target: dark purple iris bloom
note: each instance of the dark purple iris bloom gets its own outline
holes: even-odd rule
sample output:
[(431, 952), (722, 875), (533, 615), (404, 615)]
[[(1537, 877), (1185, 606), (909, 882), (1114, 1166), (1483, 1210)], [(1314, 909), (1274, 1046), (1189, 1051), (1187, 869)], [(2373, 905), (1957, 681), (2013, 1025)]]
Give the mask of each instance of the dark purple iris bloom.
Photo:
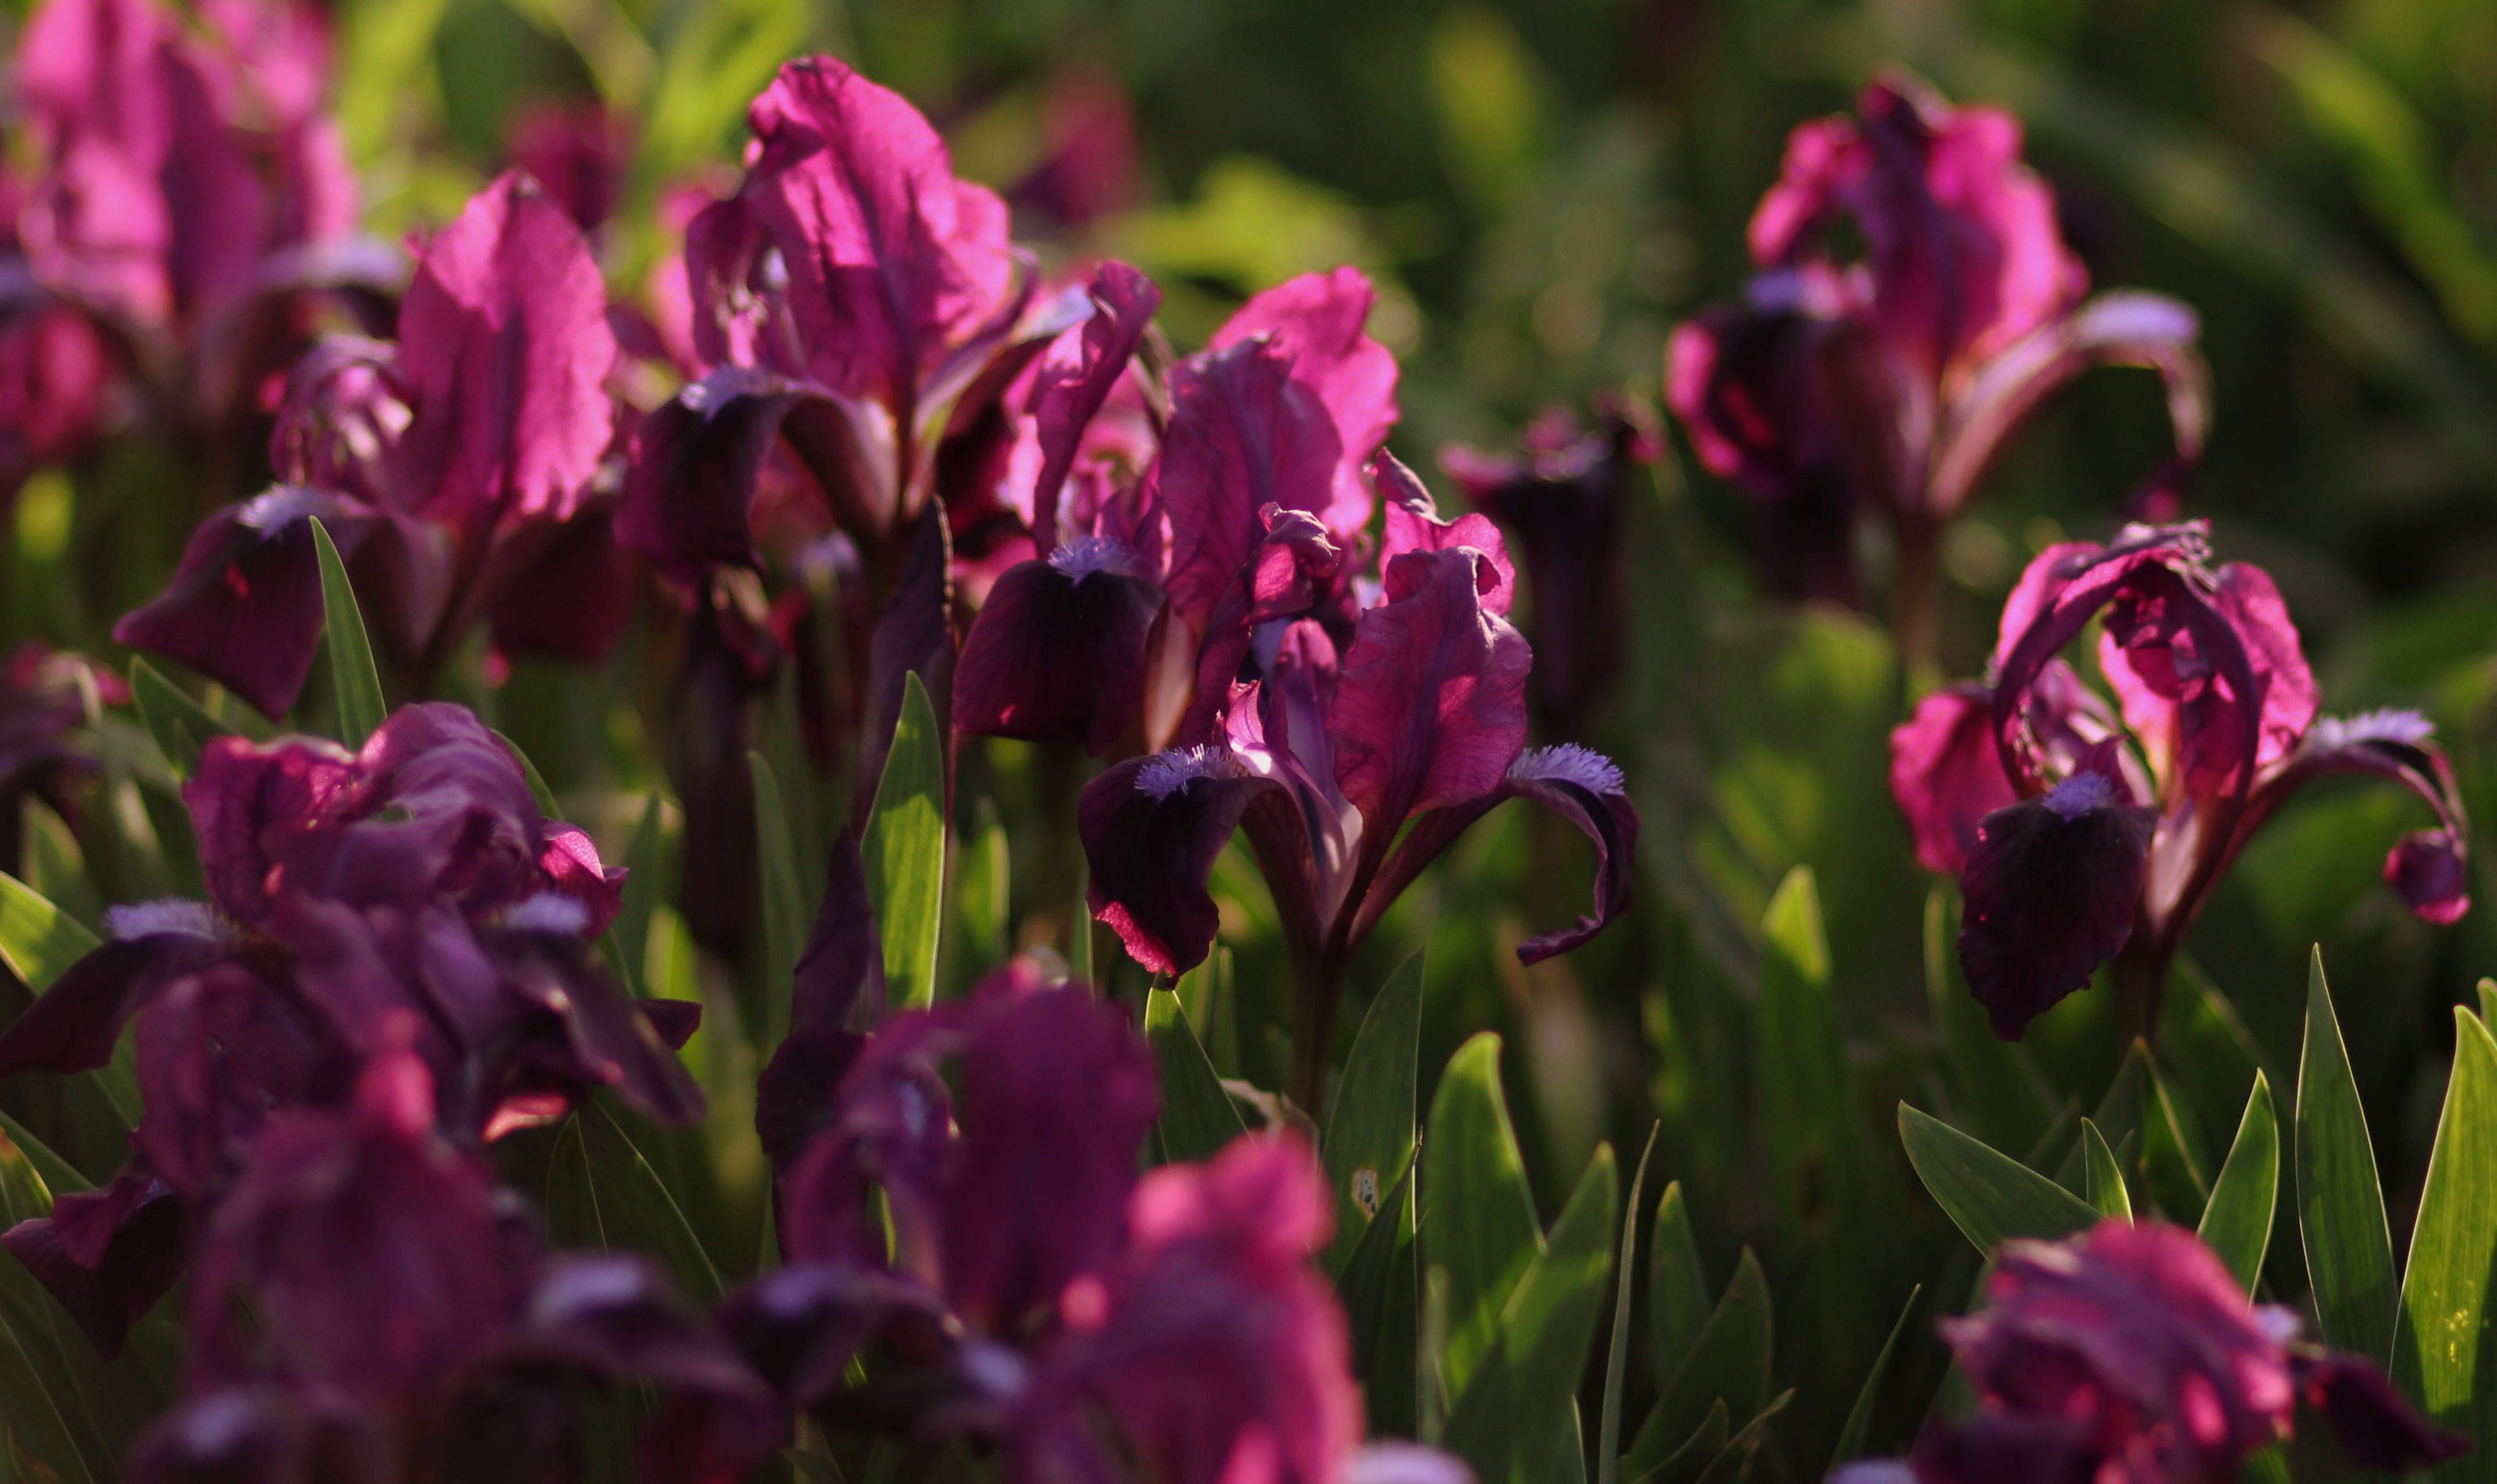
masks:
[(604, 518), (590, 497), (616, 421), (605, 380), (616, 357), (600, 271), (578, 227), (528, 176), (507, 173), (426, 245), (400, 309), (396, 343), (333, 336), (296, 365), (272, 437), (271, 459), (286, 483), (248, 502), (220, 511), (198, 528), (167, 591), (115, 625), (117, 641), (176, 658), (220, 681), (273, 717), (290, 708), (313, 660), (323, 613), (308, 521), (319, 518), (353, 563), (380, 639), (427, 680), (468, 627), (509, 590), (561, 582), (575, 594), (569, 625), (549, 646), (571, 655), (600, 652), (622, 621), (620, 573), (599, 574), (600, 548), (585, 553), (566, 540), (576, 517)]
[[(372, 1058), (343, 1107), (278, 1113), (245, 1146), (243, 1172), (202, 1234), (190, 1303), (189, 1400), (150, 1428), (133, 1450), (131, 1477), (151, 1484), (342, 1477), (438, 1480), (570, 1477), (580, 1465), (579, 1378), (604, 1384), (653, 1381), (714, 1418), (769, 1423), (769, 1397), (709, 1320), (646, 1258), (544, 1254), (523, 1206), (492, 1185), (484, 1164), (438, 1134), (430, 1080), (421, 1059), (397, 1050)], [(645, 1457), (685, 1462), (660, 1429), (644, 1438)], [(690, 1479), (717, 1474), (688, 1469), (648, 1475)]]
[[(1920, 84), (1894, 75), (1867, 85), (1854, 114), (1809, 121), (1790, 135), (1780, 181), (1762, 198), (1749, 228), (1755, 275), (1741, 303), (1711, 309), (1677, 329), (1667, 350), (1667, 403), (1686, 426), (1702, 463), (1759, 501), (1764, 555), (1773, 584), (1789, 593), (1855, 600), (1849, 538), (1859, 512), (1889, 521), (1901, 540), (1898, 598), (1903, 646), (1912, 658), (1930, 657), (1935, 543), (2020, 426), (2047, 396), (2093, 364), (2145, 364), (2165, 378), (2178, 453), (2163, 487), (2197, 458), (2208, 419), (2207, 374), (2194, 347), (2197, 322), (2187, 307), (2156, 295), (2117, 290), (2087, 300), (2087, 273), (2061, 237), (2052, 190), (2022, 164), (2020, 124), (1999, 109), (1949, 106)], [(1831, 234), (1844, 218), (1859, 232), (1867, 256), (1848, 264), (1831, 256)]]
[(1626, 654), (1628, 549), (1622, 537), (1622, 514), (1640, 468), (1661, 458), (1661, 439), (1651, 409), (1618, 397), (1599, 407), (1599, 426), (1584, 432), (1566, 408), (1553, 408), (1529, 428), (1517, 454), (1495, 456), (1453, 444), (1439, 454), (1442, 468), (1524, 553), (1537, 657), (1529, 691), (1539, 732), (1550, 737), (1581, 736), (1588, 712), (1617, 679)]
[(172, 1236), (131, 1249), (120, 1234), (164, 1198), (190, 1212), (213, 1208), (237, 1176), (243, 1152), (277, 1109), (336, 1105), (372, 1057), (411, 1050), (426, 1064), (445, 1135), (470, 1148), (512, 1127), (558, 1117), (595, 1089), (608, 1086), (651, 1117), (681, 1123), (700, 1116), (701, 1093), (670, 1049), (691, 1032), (690, 1005), (630, 999), (591, 960), (588, 945), (616, 912), (622, 872), (604, 868), (585, 834), (539, 815), (522, 770), (502, 743), (459, 707), (435, 704), (397, 711), (358, 753), (300, 738), (258, 747), (234, 737), (211, 742), (186, 789), (211, 901), (169, 900), (112, 909), (111, 940), (69, 968), (0, 1039), (0, 1074), (100, 1068), (134, 1016), (143, 1113), (129, 1164), (106, 1191), (57, 1201), (53, 1218), (23, 1223), (6, 1237), (110, 1350), (178, 1271), (180, 1222), (167, 1210)]
[[(1084, 985), (1047, 984), (1029, 960), (1000, 970), (964, 1001), (890, 1017), (864, 1033), (881, 991), (871, 920), (854, 864), (839, 869), (798, 977), (791, 1033), (764, 1080), (758, 1122), (781, 1171), (778, 1209), (786, 1267), (731, 1295), (723, 1324), (790, 1407), (928, 1437), (962, 1433), (1002, 1448), (1008, 1479), (1286, 1484), (1394, 1478), (1428, 1484), (1465, 1477), (1452, 1462), (1410, 1448), (1366, 1453), (1343, 1314), (1310, 1259), (1328, 1240), (1332, 1204), (1312, 1152), (1296, 1138), (1243, 1137), (1213, 1163), (1136, 1175), (1140, 1147), (1158, 1110), (1154, 1058), (1122, 1007), (1097, 1001)], [(852, 1384), (849, 1363), (867, 1351), (878, 1359), (866, 1385)]]
[[(1231, 591), (1210, 607), (1236, 637), (1223, 646), (1216, 627), (1199, 661), (1197, 708), (1211, 710), (1219, 728), (1207, 741), (1113, 765), (1086, 787), (1079, 813), (1094, 913), (1120, 932), (1133, 958), (1156, 973), (1181, 973), (1206, 958), (1218, 922), (1207, 876), (1235, 830), (1244, 831), (1271, 888), (1297, 968), (1294, 1097), (1314, 1114), (1328, 1030), (1347, 957), (1405, 888), (1471, 823), (1507, 798), (1532, 798), (1578, 825), (1597, 846), (1594, 914), (1519, 947), (1529, 964), (1579, 946), (1628, 906), (1638, 819), (1613, 765), (1577, 744), (1526, 750), (1529, 645), (1505, 619), (1515, 584), (1498, 530), (1481, 515), (1444, 522), (1410, 473), (1382, 457), (1372, 472), (1389, 495), (1377, 601), (1349, 614), (1325, 602), (1332, 564), (1304, 555), (1325, 537), (1306, 516), (1269, 514), (1266, 541), (1240, 553)], [(1310, 521), (1311, 535), (1294, 546), (1286, 520)], [(1182, 621), (1175, 572), (1172, 623)]]
[(992, 414), (1007, 386), (1085, 307), (1080, 294), (1039, 300), (1031, 263), (1009, 244), (1007, 208), (992, 191), (956, 178), (942, 139), (906, 101), (828, 56), (791, 61), (750, 109), (746, 176), (737, 194), (707, 208), (686, 230), (694, 353), (708, 370), (637, 431), (616, 538), (689, 584), (711, 566), (762, 568), (757, 527), (785, 520), (801, 528), (836, 527), (864, 553), (880, 597), (931, 500), (959, 504), (952, 475), (981, 469), (1009, 430)]
[[(2398, 780), (2436, 809), (2437, 827), (2408, 834), (2389, 854), (2384, 874), (2422, 919), (2450, 925), (2467, 910), (2468, 826), (2450, 767), (2417, 712), (2382, 711), (2346, 719), (2317, 716), (2318, 691), (2284, 604), (2267, 575), (2246, 564), (2210, 568), (2207, 526), (2197, 522), (2169, 527), (2128, 526), (2111, 546), (2069, 542), (2039, 553), (2007, 604), (1990, 684), (1962, 684), (1932, 693), (1892, 736), (1891, 785), (1927, 868), (1959, 878), (1968, 908), (1959, 948), (1972, 988), (2007, 1039), (2113, 959), (2130, 1030), (2149, 1031), (2168, 962), (2222, 874), (2255, 831), (2304, 782), (2323, 774), (2363, 774)], [(2058, 656), (2095, 618), (2103, 621), (2098, 662), (2121, 708), (2110, 708)]]
[(1837, 1475), (1850, 1484), (2025, 1484), (2039, 1480), (2131, 1484), (2230, 1484), (2253, 1452), (2290, 1437), (2300, 1405), (2321, 1410), (2353, 1462), (2369, 1469), (2413, 1469), (2462, 1453), (2467, 1440), (2427, 1424), (2369, 1360), (2294, 1341), (2301, 1321), (2287, 1308), (2253, 1305), (2218, 1257), (2192, 1233), (2162, 1223), (2112, 1219), (2062, 1244), (2011, 1241), (1997, 1252), (1985, 1311), (1943, 1322), (1943, 1331), (1984, 1407), (1977, 1417), (1930, 1429), (1908, 1461), (1853, 1466)]
[(401, 268), (389, 248), (356, 238), (357, 194), (339, 132), (326, 111), (331, 47), (328, 20), (317, 7), (289, 0), (214, 0), (178, 11), (144, 0), (64, 0), (42, 7), (21, 32), (15, 63), (20, 155), (32, 168), (21, 186), (4, 191), (9, 218), (0, 228), (0, 377), (43, 422), (20, 434), (57, 456), (72, 449), (109, 373), (128, 374), (145, 388), (149, 412), (182, 432), (252, 416), (261, 379), (292, 359), (308, 297), (354, 290), (347, 307), (389, 288)]

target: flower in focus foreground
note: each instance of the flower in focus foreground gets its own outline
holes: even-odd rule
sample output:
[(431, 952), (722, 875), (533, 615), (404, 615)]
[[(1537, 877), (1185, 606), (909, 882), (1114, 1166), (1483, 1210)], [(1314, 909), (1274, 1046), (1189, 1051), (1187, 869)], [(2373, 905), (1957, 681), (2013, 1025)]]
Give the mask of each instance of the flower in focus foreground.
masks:
[(2466, 1441), (2426, 1424), (2371, 1360), (2296, 1342), (2300, 1319), (2284, 1307), (2252, 1305), (2220, 1259), (2196, 1235), (2170, 1225), (2115, 1218), (2062, 1244), (2009, 1241), (1997, 1253), (1984, 1311), (1944, 1322), (1944, 1334), (1982, 1404), (1969, 1419), (1932, 1424), (1907, 1461), (1851, 1465), (1832, 1477), (1854, 1484), (2231, 1484), (2252, 1453), (2290, 1437), (2300, 1405), (2322, 1411), (2353, 1463), (2369, 1469), (2411, 1469), (2457, 1455)]
[[(2165, 297), (2118, 289), (2085, 300), (2087, 274), (2060, 235), (2051, 189), (2022, 163), (2020, 124), (1998, 109), (1950, 106), (1917, 83), (1893, 75), (1866, 86), (1855, 114), (1807, 122), (1789, 136), (1781, 179), (1763, 196), (1749, 227), (1755, 274), (1741, 304), (1713, 308), (1676, 329), (1667, 350), (1667, 399), (1704, 465), (1757, 500), (1762, 553), (1772, 586), (1791, 594), (1857, 601), (1850, 534), (1860, 513), (1887, 520), (1900, 538), (1893, 600), (1902, 650), (1912, 662), (1932, 659), (1938, 538), (2023, 424), (2049, 395), (2093, 364), (2146, 364), (2165, 378), (2177, 455), (2153, 480), (2163, 489), (2199, 456), (2210, 400), (2192, 310)], [(1829, 239), (1842, 219), (1851, 220), (1869, 250), (1861, 263), (1835, 261)]]

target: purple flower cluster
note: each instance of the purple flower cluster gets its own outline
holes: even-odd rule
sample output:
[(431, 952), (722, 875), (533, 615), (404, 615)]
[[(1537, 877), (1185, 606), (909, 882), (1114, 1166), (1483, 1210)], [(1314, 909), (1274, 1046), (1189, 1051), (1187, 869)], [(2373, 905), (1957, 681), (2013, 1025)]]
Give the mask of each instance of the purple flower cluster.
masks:
[[(2388, 710), (2346, 719), (2318, 716), (2318, 691), (2284, 604), (2267, 574), (2246, 563), (2210, 567), (2207, 527), (2197, 522), (2167, 527), (2129, 526), (2112, 544), (2064, 543), (2039, 553), (2007, 604), (1987, 683), (1954, 685), (1928, 695), (1892, 737), (1891, 785), (1927, 868), (1958, 878), (1968, 906), (1958, 946), (1971, 987), (2007, 1039), (2113, 958), (2138, 1031), (2150, 1026), (2168, 962), (2220, 878), (2256, 830), (2304, 782), (2325, 774), (2360, 774), (2395, 779), (2433, 805), (2438, 826), (2407, 835), (2388, 855), (2384, 875), (2424, 920), (2450, 925), (2467, 909), (2468, 827), (2450, 768), (2419, 714)], [(2060, 655), (2095, 620), (2101, 624), (2097, 669), (2117, 697), (2113, 709)]]
[(2194, 1235), (2174, 1226), (2111, 1219), (2064, 1244), (2013, 1241), (2003, 1246), (1987, 1282), (1988, 1309), (1943, 1324), (1944, 1334), (1981, 1403), (1974, 1416), (1929, 1426), (1908, 1460), (1851, 1465), (1832, 1476), (1838, 1484), (2229, 1484), (2255, 1452), (2290, 1437), (2300, 1405), (2321, 1410), (2352, 1461), (2371, 1470), (2414, 1468), (2459, 1454), (2465, 1440), (2425, 1424), (2371, 1360), (2295, 1342), (2300, 1320), (2288, 1309), (2253, 1305), (2217, 1256)]

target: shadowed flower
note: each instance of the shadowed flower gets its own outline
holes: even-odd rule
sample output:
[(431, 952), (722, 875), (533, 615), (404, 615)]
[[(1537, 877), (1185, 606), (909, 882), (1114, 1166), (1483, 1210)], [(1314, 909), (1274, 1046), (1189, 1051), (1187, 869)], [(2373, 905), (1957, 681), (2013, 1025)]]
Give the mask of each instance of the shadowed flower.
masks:
[(2229, 1484), (2254, 1452), (2290, 1437), (2300, 1405), (2322, 1411), (2353, 1462), (2368, 1469), (2414, 1469), (2464, 1452), (2466, 1439), (2428, 1425), (2393, 1389), (2374, 1362), (2295, 1341), (2300, 1319), (2287, 1308), (2250, 1305), (2242, 1286), (2199, 1239), (2179, 1227), (2118, 1218), (2061, 1244), (2012, 1241), (1999, 1249), (1987, 1287), (1989, 1309), (1941, 1326), (1983, 1407), (1975, 1418), (1931, 1425), (1907, 1462), (1853, 1465), (1833, 1476), (1849, 1484), (2005, 1484), (2092, 1480), (2109, 1484)]
[[(322, 520), (358, 577), (382, 642), (427, 680), (458, 638), (553, 548), (584, 506), (614, 431), (613, 403), (603, 383), (616, 358), (602, 279), (580, 228), (528, 176), (507, 173), (425, 246), (400, 310), (396, 343), (334, 336), (307, 355), (289, 377), (269, 454), (286, 485), (210, 517), (196, 532), (167, 591), (115, 625), (116, 641), (172, 656), (224, 683), (273, 718), (289, 709), (308, 673), (324, 616), (309, 521)], [(597, 655), (620, 628), (622, 606), (604, 590), (593, 552), (570, 573), (581, 589), (564, 624), (540, 624), (540, 643), (568, 655)]]
[[(2085, 300), (2088, 276), (2060, 235), (2052, 191), (2022, 163), (2020, 125), (1998, 109), (1950, 106), (1916, 82), (1892, 75), (1866, 86), (1854, 114), (1806, 122), (1789, 137), (1780, 180), (1762, 198), (1748, 230), (1756, 273), (1741, 303), (1709, 309), (1676, 330), (1667, 348), (1666, 398), (1703, 464), (1759, 501), (1762, 558), (1774, 584), (1786, 592), (1855, 601), (1850, 528), (1863, 513), (1888, 521), (1900, 541), (1892, 595), (1902, 647), (1912, 660), (1931, 660), (1939, 536), (2039, 405), (2088, 367), (2105, 364), (2148, 365), (2165, 379), (2177, 455), (2152, 480), (2165, 492), (2198, 457), (2210, 410), (2193, 311), (2163, 297), (2118, 289)], [(1851, 223), (1867, 253), (1851, 264), (1832, 257), (1831, 238), (1842, 220)]]
[[(2435, 808), (2437, 827), (2406, 835), (2386, 859), (2385, 875), (2422, 919), (2450, 925), (2466, 911), (2468, 826), (2450, 768), (2418, 713), (2386, 710), (2347, 719), (2317, 716), (2318, 691), (2281, 597), (2264, 572), (2242, 563), (2210, 568), (2207, 528), (2198, 522), (2169, 527), (2128, 526), (2110, 546), (2072, 542), (2048, 549), (2032, 563), (2006, 607), (1990, 682), (1934, 691), (1892, 736), (1891, 785), (1927, 868), (1959, 877), (1968, 910), (1958, 946), (1972, 989), (2007, 1039), (2113, 959), (2128, 1031), (2149, 1033), (2169, 960), (2217, 883), (2255, 831), (2303, 783), (2324, 774), (2359, 773), (2399, 781)], [(2110, 709), (2059, 655), (2095, 618), (2102, 621), (2098, 666), (2119, 701)]]

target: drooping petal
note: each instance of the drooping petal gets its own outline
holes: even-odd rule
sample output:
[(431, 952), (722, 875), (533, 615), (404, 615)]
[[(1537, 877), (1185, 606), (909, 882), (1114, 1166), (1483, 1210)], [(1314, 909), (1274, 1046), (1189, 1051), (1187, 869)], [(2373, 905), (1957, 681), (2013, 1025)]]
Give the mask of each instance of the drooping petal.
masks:
[(1088, 901), (1093, 914), (1119, 932), (1132, 958), (1154, 973), (1182, 973), (1205, 960), (1220, 916), (1206, 887), (1213, 865), (1248, 809), (1263, 797), (1287, 798), (1282, 784), (1249, 772), (1220, 746), (1208, 745), (1134, 759), (1112, 766), (1087, 784), (1079, 803), (1078, 823), (1089, 866)]
[(1911, 718), (1892, 732), (1889, 780), (1892, 794), (1909, 824), (1919, 863), (1928, 870), (1956, 878), (1977, 840), (1980, 820), (2019, 800), (2019, 794), (2004, 772), (1994, 731), (1991, 691), (1983, 685), (1964, 684), (1938, 690), (1920, 701)]
[(2141, 365), (2158, 371), (2165, 385), (2177, 467), (2197, 462), (2209, 427), (2211, 397), (2208, 368), (2197, 347), (2198, 320), (2190, 307), (2160, 295), (2118, 290), (2098, 297), (2068, 317), (2053, 319), (2012, 343), (1975, 369), (1967, 386), (1948, 407), (1929, 486), (1930, 508), (1944, 517), (1961, 507), (2009, 441), (2045, 399), (2092, 366)]
[(1088, 291), (1093, 309), (1082, 328), (1080, 358), (1071, 368), (1044, 364), (1031, 392), (1029, 405), (1043, 459), (1031, 490), (1031, 527), (1035, 544), (1044, 556), (1054, 553), (1059, 545), (1058, 515), (1060, 489), (1077, 457), (1085, 431), (1131, 360), (1160, 300), (1160, 291), (1142, 272), (1113, 260), (1097, 268)]
[(102, 1068), (111, 1060), (122, 1027), (170, 984), (234, 954), (237, 948), (211, 927), (205, 931), (175, 930), (146, 932), (104, 943), (72, 964), (0, 1036), (0, 1079), (32, 1070), (67, 1073)]
[(784, 419), (801, 399), (821, 395), (804, 384), (752, 368), (729, 366), (691, 383), (635, 428), (629, 466), (614, 530), (617, 543), (683, 581), (694, 581), (706, 564), (761, 567), (748, 516), (759, 482), (780, 435)]
[(1096, 1000), (1085, 986), (1068, 985), (1003, 999), (980, 1017), (963, 1047), (961, 1098), (954, 1111), (963, 1135), (945, 1208), (944, 1285), (955, 1310), (984, 1333), (1012, 1336), (1080, 1275), (1098, 1271), (1116, 1258), (1127, 1230), (1127, 1200), (1142, 1145), (1159, 1112), (1156, 1062), (1122, 1005)]
[(2078, 1419), (2012, 1413), (1980, 1414), (1956, 1424), (1936, 1424), (1920, 1437), (1912, 1459), (1913, 1484), (2007, 1484), (2015, 1479), (2027, 1484), (2092, 1484), (2105, 1460), (2091, 1438), (2089, 1425)]
[(1134, 556), (1108, 537), (1078, 536), (1046, 558), (1010, 567), (992, 588), (964, 642), (954, 675), (954, 721), (962, 733), (1035, 741), (1085, 742), (1096, 756), (1108, 751), (1120, 735), (1140, 721), (1150, 639), (1160, 605), (1158, 587), (1128, 569)]
[(1299, 506), (1320, 516), (1332, 536), (1346, 541), (1368, 526), (1373, 501), (1361, 473), (1397, 420), (1395, 357), (1367, 334), (1365, 326), (1376, 296), (1365, 274), (1347, 266), (1327, 272), (1307, 274), (1257, 294), (1226, 322), (1208, 344), (1216, 352), (1262, 335), (1271, 336), (1291, 363), (1291, 379), (1314, 393), (1337, 429), (1339, 450), (1331, 499), (1321, 505)]
[(495, 557), (493, 580), (501, 590), (490, 611), (491, 633), (497, 649), (547, 655), (592, 668), (601, 663), (622, 636), (634, 599), (632, 572), (615, 536), (615, 502), (605, 501), (583, 506), (569, 521), (529, 522)]
[(2401, 1472), (2418, 1468), (2469, 1452), (2471, 1441), (2463, 1435), (2432, 1426), (2395, 1387), (2377, 1363), (2348, 1352), (2325, 1352), (2319, 1356), (2293, 1358), (2302, 1402), (2324, 1415), (2349, 1460), (2363, 1468)]
[(2044, 796), (1998, 809), (1983, 818), (1960, 880), (1967, 909), (1958, 941), (1961, 961), (1973, 993), (1987, 1009), (1998, 1036), (2018, 1040), (2031, 1020), (2069, 994), (2086, 987), (2096, 966), (2123, 947), (2134, 930), (2157, 812), (2135, 805), (2110, 770), (2079, 772)]
[(581, 230), (529, 176), (508, 172), (481, 193), (426, 247), (402, 304), (398, 326), (401, 363), (417, 394), (416, 420), (405, 436), (427, 504), (469, 519), (479, 510), (564, 519), (577, 507), (612, 437), (613, 405), (604, 384), (617, 351), (606, 318), (605, 283)]
[(1007, 304), (1014, 277), (1004, 205), (983, 187), (957, 181), (942, 139), (906, 101), (831, 57), (806, 57), (788, 62), (748, 112), (757, 146), (743, 196), (757, 221), (778, 246), (786, 268), (792, 311), (812, 374), (838, 395), (878, 401), (906, 422), (920, 384), (957, 345)]
[[(118, 1353), (131, 1326), (148, 1313), (179, 1279), (187, 1261), (189, 1224), (183, 1201), (168, 1184), (142, 1175), (126, 1175), (103, 1191), (56, 1198), (54, 1216), (21, 1221), (0, 1236), (0, 1244), (60, 1302), (100, 1354), (110, 1361)], [(90, 1252), (74, 1252), (68, 1240), (66, 1205), (101, 1200), (112, 1203)]]
[(311, 521), (321, 519), (345, 556), (375, 523), (356, 507), (304, 486), (278, 486), (249, 501), (215, 513), (194, 532), (166, 592), (119, 619), (112, 632), (117, 643), (170, 656), (215, 679), (271, 718), (284, 716), (304, 682), (319, 646), (324, 614)]
[(808, 1140), (835, 1120), (834, 1094), (865, 1043), (864, 1029), (883, 1014), (886, 991), (882, 953), (855, 836), (845, 828), (836, 839), (828, 871), (827, 889), (795, 969), (788, 1032), (757, 1080), (755, 1121), (761, 1143), (775, 1171), (785, 1172)]
[(2280, 774), (2263, 786), (2250, 823), (2257, 823), (2307, 778), (2323, 774), (2359, 774), (2392, 779), (2426, 801), (2437, 812), (2438, 827), (2405, 835), (2387, 854), (2383, 875), (2422, 919), (2445, 927), (2459, 920), (2469, 909), (2469, 825), (2461, 794), (2449, 759), (2433, 741), (2433, 728), (2426, 718), (2413, 711), (2381, 710), (2350, 718), (2320, 717)]
[(1364, 817), (1366, 834), (1381, 850), (1407, 819), (1422, 810), (1470, 803), (1497, 790), (1525, 744), (1525, 684), (1533, 656), (1524, 639), (1502, 619), (1482, 608), (1477, 555), (1460, 550), (1401, 554), (1385, 567), (1386, 601), (1363, 614), (1343, 664), (1327, 729), (1336, 745), (1336, 781)]

